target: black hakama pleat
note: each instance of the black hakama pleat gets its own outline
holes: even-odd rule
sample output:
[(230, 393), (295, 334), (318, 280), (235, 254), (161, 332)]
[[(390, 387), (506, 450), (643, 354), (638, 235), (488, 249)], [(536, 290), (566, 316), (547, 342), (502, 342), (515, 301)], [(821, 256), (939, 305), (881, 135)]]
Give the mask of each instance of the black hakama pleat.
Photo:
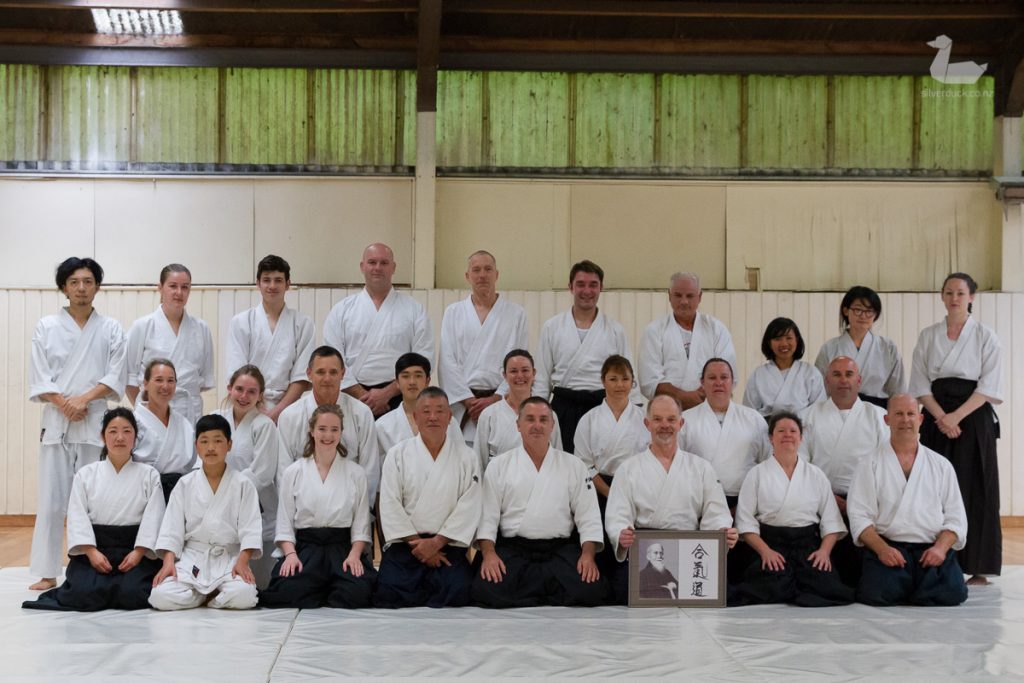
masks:
[(373, 602), (375, 607), (386, 608), (420, 607), (425, 606), (433, 608), (466, 606), (469, 602), (472, 579), (472, 569), (466, 557), (467, 549), (449, 544), (442, 550), (451, 566), (442, 564), (434, 569), (421, 562), (414, 556), (408, 542), (392, 543), (383, 553), (378, 575), (378, 583)]
[(370, 607), (377, 574), (366, 555), (361, 558), (364, 574), (358, 577), (341, 568), (351, 549), (350, 528), (308, 528), (296, 530), (296, 551), (303, 567), (301, 572), (288, 577), (280, 577), (280, 570), (285, 558), (279, 558), (272, 571), (269, 585), (259, 595), (260, 607), (279, 608), (312, 608), (325, 607), (353, 609)]
[(169, 500), (171, 493), (178, 482), (185, 473), (177, 473), (169, 472), (160, 474), (160, 479), (166, 505)]
[(42, 593), (37, 600), (24, 602), (22, 607), (32, 609), (91, 612), (107, 609), (138, 610), (150, 608), (148, 600), (154, 578), (162, 565), (159, 561), (145, 557), (132, 569), (127, 572), (120, 572), (117, 568), (127, 555), (134, 550), (139, 526), (125, 526), (93, 525), (97, 549), (105, 555), (113, 569), (107, 574), (101, 574), (94, 569), (85, 555), (70, 555), (64, 582), (59, 586)]
[(604, 399), (605, 393), (603, 389), (594, 391), (580, 390), (574, 390), (558, 387), (554, 387), (551, 405), (558, 418), (564, 452), (574, 453), (574, 437), (579, 422), (588, 411), (600, 405)]
[(807, 557), (819, 548), (821, 541), (818, 524), (804, 527), (777, 527), (761, 524), (760, 536), (771, 548), (782, 555), (785, 560), (785, 567), (780, 571), (762, 569), (760, 556), (746, 568), (745, 581), (729, 588), (728, 604), (732, 606), (774, 603), (789, 603), (805, 607), (819, 607), (851, 604), (854, 600), (854, 590), (843, 584), (835, 570), (825, 571), (814, 568)]
[(888, 397), (881, 397), (871, 396), (860, 392), (858, 395), (862, 401), (873, 404), (885, 410), (888, 408)]
[[(761, 560), (756, 552), (745, 543), (738, 542), (734, 547), (728, 550), (726, 571), (727, 585), (738, 585), (744, 581), (747, 568), (752, 562)], [(732, 519), (734, 519), (739, 496), (725, 495), (726, 501)]]
[(920, 563), (920, 556), (933, 544), (923, 543), (901, 543), (885, 539), (888, 544), (900, 551), (906, 561), (905, 567), (888, 567), (881, 562), (875, 553), (867, 550), (863, 554), (863, 568), (861, 580), (857, 592), (857, 602), (878, 606), (908, 605), (929, 606), (952, 606), (960, 604), (966, 600), (968, 591), (955, 551), (949, 550), (943, 564), (937, 567), (923, 568)]
[(602, 575), (596, 582), (588, 583), (583, 581), (577, 569), (581, 548), (578, 535), (574, 534), (570, 538), (536, 539), (499, 536), (495, 544), (496, 552), (505, 565), (507, 572), (501, 581), (496, 583), (484, 579), (480, 574), (483, 553), (478, 554), (473, 566), (474, 572), (472, 591), (473, 602), (483, 607), (498, 608), (530, 607), (547, 605), (588, 607), (602, 605), (605, 601), (608, 589), (607, 579)]
[[(925, 410), (925, 420), (920, 431), (921, 443), (949, 459), (955, 469), (968, 520), (968, 534), (965, 547), (958, 553), (958, 561), (964, 572), (973, 575), (1000, 575), (1002, 559), (1002, 541), (999, 510), (1000, 500), (996, 440), (999, 435), (994, 411), (991, 404), (987, 402), (960, 422), (961, 435), (952, 441), (939, 431), (932, 416)], [(977, 385), (975, 381), (956, 378), (941, 378), (932, 383), (932, 395), (946, 413), (952, 412), (965, 402), (975, 390)]]

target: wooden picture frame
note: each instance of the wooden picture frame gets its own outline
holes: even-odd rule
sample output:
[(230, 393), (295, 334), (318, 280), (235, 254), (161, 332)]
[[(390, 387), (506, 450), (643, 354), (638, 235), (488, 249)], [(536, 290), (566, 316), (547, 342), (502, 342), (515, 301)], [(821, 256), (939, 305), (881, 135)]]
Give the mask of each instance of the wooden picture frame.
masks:
[[(638, 530), (635, 534), (635, 540), (629, 551), (629, 607), (726, 607), (726, 563), (727, 547), (725, 531), (694, 531)], [(651, 560), (659, 561), (659, 553), (663, 566), (660, 571), (652, 565)], [(651, 547), (661, 545), (660, 553)]]

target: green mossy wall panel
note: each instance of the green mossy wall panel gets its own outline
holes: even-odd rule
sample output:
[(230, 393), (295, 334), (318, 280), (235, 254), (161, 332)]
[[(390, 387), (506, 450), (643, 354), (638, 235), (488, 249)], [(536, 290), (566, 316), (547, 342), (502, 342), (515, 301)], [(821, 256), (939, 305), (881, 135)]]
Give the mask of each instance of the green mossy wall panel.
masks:
[(569, 113), (569, 76), (565, 73), (490, 72), (486, 75), (487, 99), (484, 111), (488, 151), (485, 165), (495, 167), (566, 167), (569, 163), (568, 127)]
[(569, 161), (572, 166), (614, 168), (646, 168), (654, 165), (654, 90), (655, 76), (651, 74), (617, 74), (595, 73), (575, 75), (575, 158)]
[(301, 69), (239, 69), (229, 68), (224, 70), (224, 157), (221, 162), (239, 164), (306, 164), (308, 153), (307, 126), (308, 104), (307, 70)]
[(660, 153), (655, 165), (672, 168), (738, 168), (740, 164), (740, 126), (741, 78), (737, 76), (699, 75), (666, 75), (658, 76), (660, 92), (658, 112), (660, 123)]
[(406, 113), (403, 109), (406, 93), (399, 91), (406, 86), (400, 71), (319, 69), (314, 72), (314, 156), (309, 162), (326, 165), (363, 166), (390, 166), (402, 163), (399, 158), (404, 146), (402, 119)]
[(833, 78), (835, 104), (835, 135), (834, 166), (840, 168), (909, 169), (913, 164), (914, 130), (913, 118), (915, 78), (910, 76), (898, 77), (871, 77), (846, 76)]
[(48, 68), (48, 104), (47, 159), (58, 161), (85, 162), (125, 162), (131, 159), (130, 127), (132, 92), (129, 67), (87, 66), (58, 66)]
[(174, 163), (214, 163), (218, 161), (218, 70), (214, 68), (179, 68), (139, 67), (136, 72), (136, 104), (137, 112), (135, 161), (147, 163), (159, 162)]
[(987, 171), (992, 168), (992, 136), (994, 85), (992, 77), (983, 77), (973, 85), (944, 85), (928, 77), (921, 77), (920, 169), (937, 169)]
[(41, 108), (41, 94), (43, 67), (31, 65), (0, 65), (0, 153), (0, 159), (17, 161), (28, 160), (38, 160), (40, 156), (40, 132), (39, 127)]
[(747, 81), (747, 167), (763, 169), (821, 169), (827, 167), (827, 77), (786, 77), (748, 76)]
[(478, 167), (484, 165), (482, 152), (483, 134), (483, 103), (484, 73), (476, 71), (451, 71), (438, 73), (436, 136), (437, 143), (436, 162), (437, 167)]

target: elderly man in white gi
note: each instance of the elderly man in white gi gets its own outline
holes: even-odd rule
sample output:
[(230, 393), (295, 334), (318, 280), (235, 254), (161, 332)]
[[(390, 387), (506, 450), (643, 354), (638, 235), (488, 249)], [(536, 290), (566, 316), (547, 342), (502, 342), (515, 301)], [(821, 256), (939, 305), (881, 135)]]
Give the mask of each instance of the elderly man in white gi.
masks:
[(434, 345), (431, 325), (423, 306), (409, 295), (398, 291), (391, 284), (396, 268), (393, 251), (386, 244), (374, 243), (364, 249), (360, 266), (365, 282), (364, 290), (347, 297), (333, 307), (324, 323), (324, 342), (340, 351), (348, 371), (342, 385), (342, 390), (365, 403), (377, 417), (399, 405), (401, 396), (394, 374), (395, 361), (404, 353), (417, 352), (429, 359), (434, 357)]
[(657, 395), (668, 395), (679, 401), (684, 410), (694, 407), (705, 399), (701, 386), (701, 374), (706, 362), (713, 357), (724, 358), (735, 371), (736, 356), (730, 333), (723, 323), (711, 316), (698, 312), (702, 292), (698, 276), (691, 273), (677, 273), (671, 276), (668, 294), (673, 312), (649, 324), (644, 333), (639, 352), (638, 378), (642, 394), (651, 400)]
[(109, 399), (118, 400), (124, 390), (126, 379), (125, 357), (126, 339), (122, 327), (116, 320), (100, 315), (92, 305), (102, 282), (103, 270), (94, 259), (72, 257), (59, 264), (56, 273), (56, 286), (68, 298), (68, 305), (56, 314), (43, 317), (37, 324), (32, 338), (29, 374), (29, 399), (44, 404), (41, 419), (40, 458), (37, 475), (38, 485), (37, 512), (30, 559), (30, 573), (42, 578), (31, 586), (31, 590), (46, 590), (55, 587), (61, 564), (60, 554), (66, 515), (74, 473), (84, 466), (99, 460), (102, 448), (101, 423)]
[(882, 606), (905, 604), (928, 606), (961, 604), (967, 597), (967, 586), (955, 552), (964, 546), (968, 529), (966, 515), (955, 472), (948, 460), (919, 443), (919, 431), (923, 418), (917, 400), (908, 394), (899, 394), (890, 398), (886, 421), (891, 431), (891, 441), (859, 463), (851, 482), (847, 504), (851, 532), (858, 546), (865, 546), (862, 574), (857, 591), (857, 601)]
[(600, 576), (595, 556), (603, 546), (603, 529), (595, 491), (586, 466), (579, 458), (549, 446), (554, 425), (553, 412), (545, 399), (533, 396), (520, 405), (518, 423), (523, 445), (496, 457), (487, 468), (484, 481), (483, 511), (476, 537), (481, 551), (477, 561), (472, 593), (474, 602), (485, 607), (526, 607), (544, 605), (595, 606), (602, 603), (607, 592), (607, 581)]

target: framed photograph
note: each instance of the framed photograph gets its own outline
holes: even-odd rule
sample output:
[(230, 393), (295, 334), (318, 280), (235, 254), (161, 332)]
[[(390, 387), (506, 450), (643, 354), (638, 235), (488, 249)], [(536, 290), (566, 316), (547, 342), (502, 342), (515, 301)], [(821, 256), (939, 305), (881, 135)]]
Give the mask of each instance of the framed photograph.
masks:
[(635, 536), (636, 540), (629, 550), (629, 607), (726, 607), (726, 535), (724, 531), (685, 531), (637, 530)]

